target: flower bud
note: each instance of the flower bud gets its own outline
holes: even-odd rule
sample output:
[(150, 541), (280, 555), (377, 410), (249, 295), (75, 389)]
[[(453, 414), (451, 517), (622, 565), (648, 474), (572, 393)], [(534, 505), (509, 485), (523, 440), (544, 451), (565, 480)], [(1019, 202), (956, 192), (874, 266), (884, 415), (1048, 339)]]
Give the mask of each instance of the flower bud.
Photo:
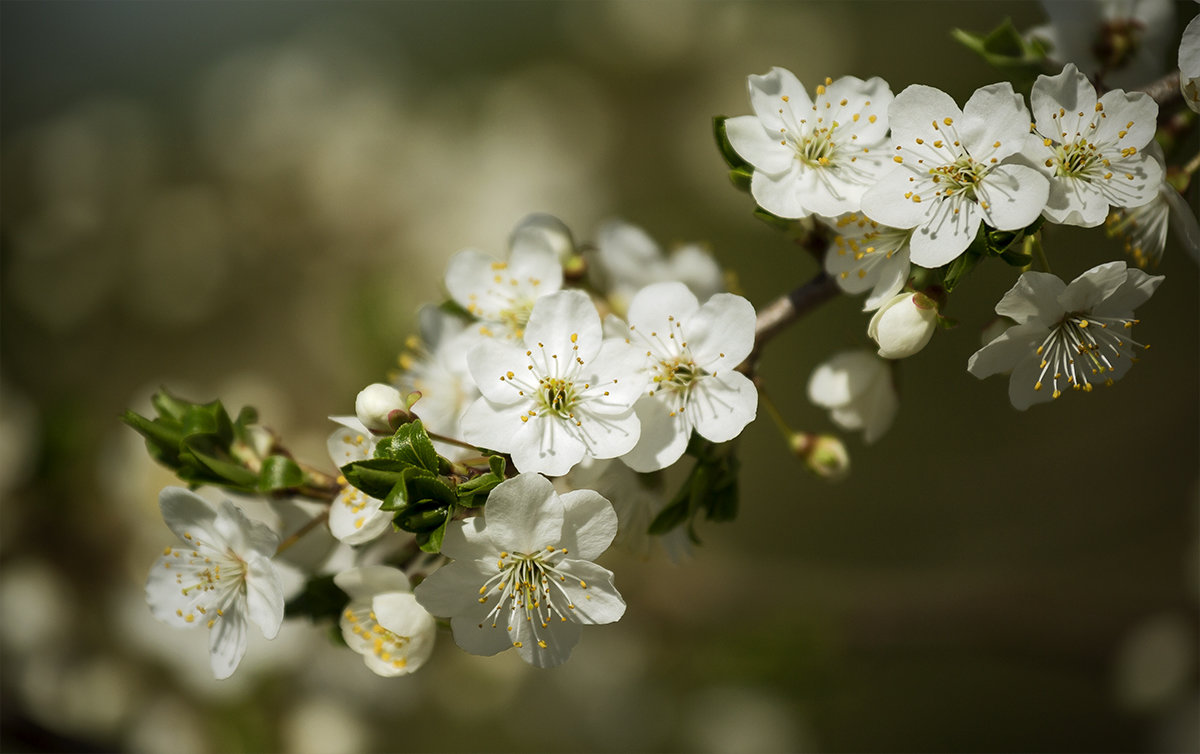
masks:
[(808, 468), (818, 476), (833, 481), (843, 478), (849, 473), (850, 459), (843, 442), (837, 437), (832, 435), (820, 435), (797, 432), (791, 438), (790, 443), (792, 451), (803, 460)]
[(355, 408), (358, 419), (370, 430), (386, 432), (390, 430), (389, 415), (395, 410), (406, 410), (405, 402), (400, 392), (393, 387), (379, 382), (365, 387), (356, 397)]
[(906, 358), (920, 351), (930, 341), (937, 324), (938, 314), (937, 305), (933, 300), (921, 293), (906, 292), (898, 294), (878, 309), (868, 325), (868, 335), (879, 345), (878, 356), (890, 359)]

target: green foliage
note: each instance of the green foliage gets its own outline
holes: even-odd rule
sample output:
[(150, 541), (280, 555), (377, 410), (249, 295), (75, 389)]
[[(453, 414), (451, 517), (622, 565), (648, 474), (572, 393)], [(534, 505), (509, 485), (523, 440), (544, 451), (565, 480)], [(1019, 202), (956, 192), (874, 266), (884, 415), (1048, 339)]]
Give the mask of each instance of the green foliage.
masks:
[(438, 455), (421, 421), (417, 420), (399, 427), (394, 434), (379, 441), (375, 448), (375, 457), (343, 466), (341, 472), (348, 482), (366, 494), (383, 501), (381, 508), (393, 513), (393, 524), (399, 529), (413, 533), (421, 549), (433, 553), (439, 552), (448, 523), (461, 513), (485, 505), (488, 493), (505, 479), (506, 459), (498, 455), (489, 455), (487, 472), (477, 473), (477, 469), (455, 465)]
[(696, 518), (702, 511), (706, 519), (719, 522), (735, 520), (738, 510), (738, 479), (740, 464), (732, 444), (717, 445), (694, 436), (686, 452), (697, 459), (687, 479), (649, 527), (649, 534), (662, 535), (686, 523), (689, 536), (693, 541), (699, 543), (695, 528)]
[(156, 461), (169, 468), (183, 481), (192, 486), (208, 484), (225, 487), (246, 493), (280, 492), (300, 487), (305, 483), (304, 473), (294, 461), (282, 455), (269, 455), (263, 459), (256, 449), (251, 427), (257, 422), (257, 412), (251, 407), (243, 408), (234, 421), (220, 402), (196, 403), (175, 396), (162, 389), (151, 398), (157, 416), (151, 419), (127, 410), (121, 420), (145, 438), (148, 452)]
[(1046, 68), (1047, 50), (1039, 40), (1028, 39), (1017, 30), (1009, 19), (1005, 19), (999, 26), (984, 35), (957, 29), (950, 32), (953, 38), (980, 56), (988, 63), (1004, 72), (1014, 83), (1015, 88), (1030, 84)]
[(1045, 220), (1039, 217), (1028, 227), (1014, 231), (1002, 231), (982, 225), (976, 237), (964, 252), (944, 268), (943, 286), (947, 292), (951, 291), (981, 262), (988, 257), (995, 257), (1012, 266), (1024, 268), (1031, 264), (1032, 258), (1027, 240), (1033, 238)]

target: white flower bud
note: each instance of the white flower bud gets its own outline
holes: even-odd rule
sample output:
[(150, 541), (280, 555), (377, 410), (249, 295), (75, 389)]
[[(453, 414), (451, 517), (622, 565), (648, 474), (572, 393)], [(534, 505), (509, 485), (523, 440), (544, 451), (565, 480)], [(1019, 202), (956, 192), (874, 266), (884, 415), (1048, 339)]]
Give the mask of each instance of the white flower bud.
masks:
[(936, 303), (922, 293), (902, 293), (895, 296), (876, 311), (868, 326), (868, 335), (879, 345), (878, 356), (890, 359), (901, 359), (912, 355), (924, 348), (931, 338), (936, 327), (938, 313)]
[(386, 432), (390, 430), (388, 418), (392, 411), (406, 409), (405, 403), (402, 395), (396, 388), (382, 383), (375, 383), (368, 386), (358, 393), (355, 403), (355, 408), (358, 419), (369, 429)]

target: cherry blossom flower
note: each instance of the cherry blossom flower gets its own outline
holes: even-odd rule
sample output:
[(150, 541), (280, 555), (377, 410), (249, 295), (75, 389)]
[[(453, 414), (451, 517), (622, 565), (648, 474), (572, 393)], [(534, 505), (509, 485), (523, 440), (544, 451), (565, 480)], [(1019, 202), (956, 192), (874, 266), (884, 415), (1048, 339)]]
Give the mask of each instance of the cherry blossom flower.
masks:
[(624, 316), (634, 295), (646, 286), (654, 283), (672, 281), (682, 282), (699, 298), (706, 298), (724, 289), (721, 269), (710, 253), (697, 244), (688, 244), (675, 249), (666, 257), (659, 246), (643, 229), (620, 220), (613, 219), (602, 223), (596, 232), (596, 268), (607, 299), (617, 313)]
[[(394, 514), (380, 509), (384, 501), (369, 496), (340, 477), (341, 490), (329, 509), (329, 528), (334, 537), (345, 544), (360, 545), (375, 539), (389, 529)], [(353, 462), (372, 458), (374, 453), (375, 438), (366, 426), (353, 417), (330, 417), (342, 426), (328, 436), (327, 447), (333, 463), (339, 468)]]
[(832, 421), (846, 430), (863, 430), (865, 442), (872, 443), (879, 439), (891, 425), (898, 407), (898, 399), (893, 385), (890, 365), (866, 349), (840, 352), (816, 368), (809, 380), (807, 388), (809, 400), (816, 405), (830, 409)]
[(482, 515), (449, 524), (441, 552), (454, 560), (433, 573), (415, 589), (416, 600), (434, 615), (450, 617), (456, 643), (471, 654), (490, 655), (515, 647), (523, 660), (537, 667), (557, 666), (566, 660), (580, 637), (581, 626), (616, 622), (624, 613), (625, 603), (613, 584), (613, 573), (591, 562), (607, 549), (617, 531), (617, 517), (608, 501), (593, 490), (578, 490), (559, 496), (547, 478), (524, 472), (492, 489)]
[(355, 402), (355, 410), (358, 421), (371, 430), (385, 432), (390, 430), (389, 417), (392, 411), (405, 409), (405, 403), (404, 398), (398, 390), (392, 386), (380, 383), (374, 383), (366, 387), (357, 394)]
[(468, 367), (482, 394), (466, 411), (462, 420), (463, 439), (477, 445), (511, 454), (517, 469), (555, 476), (564, 474), (584, 457), (613, 458), (625, 454), (637, 443), (641, 426), (632, 406), (646, 383), (637, 373), (642, 361), (638, 351), (619, 339), (604, 339), (599, 315), (586, 293), (568, 289), (537, 300), (524, 331), (523, 347), (493, 339), (484, 340), (468, 354)]
[(1137, 207), (1153, 199), (1163, 179), (1162, 167), (1145, 152), (1157, 126), (1158, 105), (1145, 93), (1113, 90), (1098, 98), (1093, 85), (1073, 66), (1069, 64), (1056, 76), (1039, 76), (1032, 89), (1031, 99), (1036, 131), (1027, 136), (1022, 154), (1050, 180), (1049, 198), (1041, 214), (1054, 223), (1092, 227), (1103, 224), (1110, 205), (1117, 207)]
[(634, 470), (645, 472), (665, 468), (683, 456), (693, 429), (711, 442), (725, 442), (737, 436), (756, 415), (758, 393), (752, 382), (734, 369), (752, 352), (755, 335), (755, 312), (752, 305), (742, 297), (726, 293), (714, 295), (702, 306), (687, 287), (680, 283), (659, 283), (642, 289), (630, 304), (627, 339), (643, 356), (643, 366), (650, 392), (636, 403), (635, 410), (641, 422), (641, 437), (636, 446), (621, 459)]
[(869, 311), (876, 309), (900, 291), (908, 279), (911, 267), (909, 241), (913, 231), (893, 228), (879, 224), (861, 213), (847, 213), (828, 223), (836, 233), (825, 255), (825, 270), (845, 293), (855, 294), (870, 290), (862, 310)]
[(725, 121), (726, 134), (734, 150), (754, 167), (750, 190), (759, 206), (783, 218), (803, 218), (814, 214), (830, 217), (859, 210), (862, 194), (877, 179), (887, 157), (888, 108), (894, 98), (886, 81), (877, 77), (864, 81), (852, 76), (825, 80), (812, 99), (793, 73), (777, 67), (764, 75), (751, 75), (747, 80), (754, 115), (730, 118)]
[(389, 566), (373, 565), (343, 571), (334, 577), (334, 583), (351, 597), (340, 618), (340, 627), (347, 646), (362, 655), (367, 668), (378, 675), (388, 677), (410, 674), (419, 669), (432, 653), (436, 636), (436, 621), (416, 600), (411, 591), (409, 580), (403, 572)]
[(916, 228), (911, 238), (911, 262), (927, 268), (939, 267), (958, 257), (977, 235), (981, 222), (999, 230), (1016, 230), (1032, 224), (1044, 208), (1049, 190), (1048, 180), (1032, 167), (1004, 162), (1024, 146), (1031, 119), (1022, 99), (1006, 81), (976, 90), (961, 111), (951, 97), (938, 89), (922, 85), (911, 85), (898, 95), (889, 110), (896, 167), (863, 195), (862, 211), (875, 221), (898, 228)]
[(1151, 276), (1122, 262), (1109, 262), (1086, 271), (1068, 285), (1052, 274), (1026, 271), (996, 306), (996, 313), (1011, 318), (1018, 323), (971, 356), (967, 370), (979, 378), (1010, 371), (1009, 396), (1014, 407), (1023, 411), (1033, 404), (1057, 399), (1065, 388), (1090, 392), (1097, 381), (1109, 385), (1124, 375), (1145, 347), (1130, 337), (1130, 328), (1139, 321), (1133, 317), (1133, 310), (1150, 298), (1164, 276)]
[(906, 358), (922, 350), (928, 343), (937, 327), (938, 311), (936, 303), (922, 293), (904, 292), (896, 295), (877, 310), (868, 325), (868, 336), (879, 345), (878, 356), (889, 359)]
[(1174, 3), (1168, 0), (1043, 0), (1042, 4), (1049, 18), (1049, 24), (1029, 30), (1028, 36), (1044, 42), (1049, 47), (1049, 56), (1060, 64), (1073, 63), (1088, 74), (1100, 74), (1107, 86), (1131, 89), (1142, 87), (1162, 75), (1166, 69), (1165, 52), (1174, 33)]
[(210, 630), (210, 651), (213, 674), (218, 679), (228, 678), (236, 669), (247, 649), (247, 620), (257, 624), (266, 638), (274, 639), (284, 617), (284, 598), (279, 575), (272, 561), (279, 539), (265, 524), (252, 522), (227, 499), (215, 508), (199, 496), (183, 488), (167, 487), (160, 493), (159, 504), (165, 522), (181, 541), (181, 547), (167, 547), (151, 570), (146, 586), (147, 601), (155, 618), (177, 628), (193, 628), (202, 624)]
[(513, 340), (520, 340), (536, 299), (558, 291), (562, 286), (563, 275), (561, 262), (549, 235), (531, 229), (525, 233), (520, 225), (512, 236), (510, 258), (503, 262), (479, 251), (470, 249), (459, 252), (449, 261), (445, 276), (445, 285), (452, 299), (478, 320), (477, 332), (485, 336)]

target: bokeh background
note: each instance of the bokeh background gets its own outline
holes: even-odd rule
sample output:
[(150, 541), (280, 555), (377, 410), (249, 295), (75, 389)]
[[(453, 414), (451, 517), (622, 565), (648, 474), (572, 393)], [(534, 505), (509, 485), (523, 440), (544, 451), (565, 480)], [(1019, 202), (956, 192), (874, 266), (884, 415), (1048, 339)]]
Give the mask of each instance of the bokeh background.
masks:
[[(949, 313), (963, 322), (899, 368), (903, 407), (891, 432), (871, 447), (849, 436), (853, 475), (835, 486), (804, 473), (765, 417), (744, 435), (743, 514), (735, 523), (701, 528), (705, 544), (682, 566), (613, 555), (607, 562), (631, 608), (620, 624), (589, 630), (567, 666), (536, 672), (510, 653), (489, 659), (466, 656), (444, 635), (430, 664), (411, 678), (380, 680), (315, 626), (290, 621), (273, 643), (257, 639), (233, 680), (212, 681), (203, 632), (175, 632), (152, 619), (142, 593), (146, 570), (170, 538), (157, 512), (156, 492), (171, 481), (117, 417), (163, 384), (192, 399), (253, 405), (301, 456), (321, 465), (329, 414), (349, 412), (356, 392), (391, 367), (421, 303), (438, 297), (445, 259), (468, 245), (500, 254), (512, 225), (534, 210), (557, 214), (585, 240), (604, 217), (639, 223), (664, 244), (703, 240), (759, 305), (815, 273), (814, 263), (751, 214), (752, 200), (730, 187), (711, 137), (711, 115), (749, 113), (744, 77), (785, 65), (809, 83), (830, 75), (884, 76), (895, 91), (920, 81), (964, 97), (1001, 76), (949, 39), (950, 28), (989, 29), (1007, 15), (1022, 29), (1043, 21), (1033, 3), (707, 3), (651, 2), (146, 3), (142, 2), (0, 4), (0, 137), (3, 201), (0, 240), (0, 741), (5, 751), (739, 751), (1193, 751), (1200, 747), (1197, 680), (1198, 378), (1198, 269), (1172, 240), (1159, 269), (1168, 279), (1140, 313), (1139, 339), (1155, 346), (1118, 386), (1017, 413), (1007, 404), (1005, 379), (977, 382), (964, 367), (1013, 271), (987, 264), (958, 289)], [(801, 321), (773, 343), (761, 366), (767, 386), (794, 427), (829, 432), (833, 425), (803, 398), (808, 373), (833, 351), (865, 344), (866, 317), (846, 298)], [(1046, 233), (1054, 270), (1067, 279), (1121, 252), (1101, 231)], [(1178, 5), (1179, 31), (1196, 6)]]

